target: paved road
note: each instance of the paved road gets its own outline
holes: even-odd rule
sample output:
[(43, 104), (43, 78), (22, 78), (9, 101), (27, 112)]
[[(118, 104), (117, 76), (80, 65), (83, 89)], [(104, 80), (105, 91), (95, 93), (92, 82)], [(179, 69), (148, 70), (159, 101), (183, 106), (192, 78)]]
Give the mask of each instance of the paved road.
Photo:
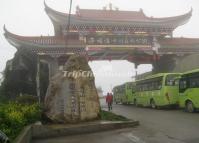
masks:
[[(90, 134), (64, 137), (33, 141), (33, 143), (199, 143), (199, 113), (192, 114), (184, 112), (180, 110), (155, 110), (147, 108), (138, 108), (131, 105), (113, 105), (113, 112), (125, 116), (131, 119), (135, 119), (140, 121), (140, 125), (136, 128), (126, 129), (106, 132)], [(106, 106), (104, 101), (101, 101), (101, 106), (107, 110)]]
[(199, 143), (199, 113), (197, 113), (193, 114), (184, 112), (180, 110), (156, 110), (145, 108), (139, 108), (135, 107), (132, 105), (129, 106), (125, 105), (115, 105), (113, 111), (115, 113), (123, 115), (131, 119), (135, 119), (140, 121), (140, 126), (132, 131), (131, 134), (132, 135), (138, 139), (138, 143), (145, 143), (143, 142), (150, 143)]
[(122, 130), (111, 131), (105, 132), (97, 133), (81, 135), (72, 136), (64, 137), (54, 138), (42, 140), (35, 140), (31, 143), (138, 143), (137, 141), (137, 137), (134, 137), (131, 133), (132, 129), (124, 129)]

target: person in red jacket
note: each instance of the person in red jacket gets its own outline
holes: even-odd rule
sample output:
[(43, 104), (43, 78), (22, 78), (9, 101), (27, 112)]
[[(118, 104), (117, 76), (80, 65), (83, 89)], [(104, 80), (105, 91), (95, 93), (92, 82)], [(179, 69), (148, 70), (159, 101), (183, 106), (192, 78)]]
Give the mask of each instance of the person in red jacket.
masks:
[(108, 103), (108, 109), (109, 111), (112, 110), (113, 97), (111, 93), (107, 93), (106, 100), (107, 105)]

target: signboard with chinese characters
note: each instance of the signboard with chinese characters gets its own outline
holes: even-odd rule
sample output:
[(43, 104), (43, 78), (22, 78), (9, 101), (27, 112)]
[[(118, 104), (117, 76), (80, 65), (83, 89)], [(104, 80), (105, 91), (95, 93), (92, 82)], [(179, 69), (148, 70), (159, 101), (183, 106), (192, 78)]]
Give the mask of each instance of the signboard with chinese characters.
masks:
[(143, 36), (127, 35), (88, 35), (86, 38), (86, 44), (89, 45), (152, 45), (152, 38), (148, 36)]

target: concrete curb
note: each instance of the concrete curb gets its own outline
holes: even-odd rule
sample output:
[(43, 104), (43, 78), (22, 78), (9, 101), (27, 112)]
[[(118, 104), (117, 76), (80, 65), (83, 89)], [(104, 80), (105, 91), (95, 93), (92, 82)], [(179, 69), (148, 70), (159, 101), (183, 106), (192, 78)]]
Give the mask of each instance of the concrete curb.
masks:
[(32, 127), (30, 126), (25, 127), (23, 130), (22, 130), (20, 134), (14, 141), (14, 143), (30, 143), (32, 139)]
[(79, 124), (69, 125), (37, 125), (27, 126), (21, 133), (17, 138), (15, 141), (15, 143), (31, 143), (32, 140), (37, 139), (55, 138), (56, 137), (69, 136), (76, 135), (93, 133), (107, 131), (125, 128), (131, 128), (135, 127), (139, 125), (139, 121), (112, 121), (114, 122), (108, 121), (99, 121), (97, 122), (92, 122)]
[(137, 121), (122, 121), (118, 122), (98, 122), (85, 124), (81, 124), (72, 126), (61, 125), (63, 126), (58, 125), (46, 126), (32, 126), (32, 138), (35, 139), (42, 139), (55, 137), (66, 136), (76, 135), (83, 134), (93, 133), (106, 131), (120, 129), (125, 128), (129, 128), (134, 127), (139, 125), (139, 122)]

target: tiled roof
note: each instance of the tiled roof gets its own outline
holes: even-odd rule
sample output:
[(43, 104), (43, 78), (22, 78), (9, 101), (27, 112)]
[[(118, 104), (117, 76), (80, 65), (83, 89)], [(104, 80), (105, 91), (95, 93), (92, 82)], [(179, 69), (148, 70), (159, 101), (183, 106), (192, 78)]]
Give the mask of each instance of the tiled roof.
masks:
[(113, 10), (115, 11), (111, 10), (92, 10), (84, 9), (80, 9), (79, 12), (78, 16), (83, 18), (94, 19), (106, 20), (110, 20), (117, 21), (115, 20), (126, 21), (133, 20), (137, 21), (141, 21), (146, 20), (148, 19), (142, 11), (119, 11)]
[(5, 35), (8, 39), (9, 38), (21, 41), (30, 43), (31, 44), (46, 45), (63, 45), (67, 44), (72, 45), (79, 45), (84, 44), (81, 41), (77, 40), (71, 40), (71, 39), (67, 41), (63, 38), (65, 37), (49, 36), (30, 36), (32, 37), (28, 36), (21, 36), (14, 34), (11, 33), (5, 29)]
[[(113, 21), (117, 21), (142, 22), (150, 22), (154, 23), (159, 22), (172, 22), (179, 21), (180, 23), (187, 20), (191, 17), (192, 13), (192, 8), (189, 12), (182, 15), (170, 17), (159, 18), (147, 17), (142, 10), (138, 11), (130, 11), (112, 10), (105, 10), (87, 9), (82, 9), (78, 8), (75, 15), (73, 13), (71, 17), (76, 18), (91, 20), (96, 20)], [(59, 12), (51, 8), (45, 3), (45, 9), (48, 15), (50, 15), (50, 18), (53, 14), (57, 18), (69, 16), (68, 15), (67, 13)]]

